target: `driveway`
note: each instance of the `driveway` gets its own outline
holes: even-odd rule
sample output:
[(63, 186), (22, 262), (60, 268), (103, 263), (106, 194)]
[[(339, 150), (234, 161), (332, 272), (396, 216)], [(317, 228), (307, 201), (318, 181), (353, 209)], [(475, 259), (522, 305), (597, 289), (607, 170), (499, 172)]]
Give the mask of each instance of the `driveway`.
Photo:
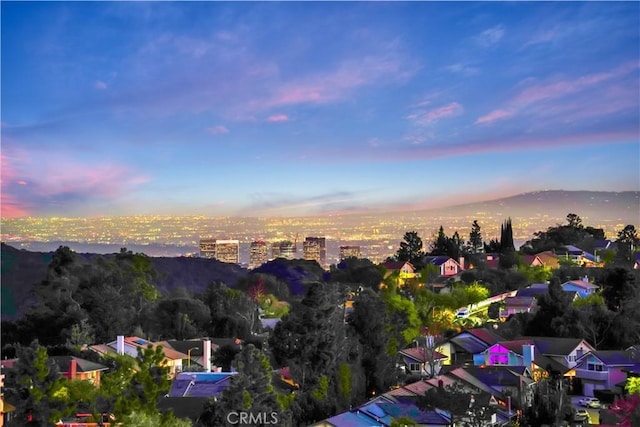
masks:
[(586, 408), (577, 403), (586, 396), (571, 396), (572, 405), (576, 410), (581, 409), (586, 409), (590, 416), (590, 425), (597, 425), (600, 423), (599, 416), (599, 409), (590, 408)]

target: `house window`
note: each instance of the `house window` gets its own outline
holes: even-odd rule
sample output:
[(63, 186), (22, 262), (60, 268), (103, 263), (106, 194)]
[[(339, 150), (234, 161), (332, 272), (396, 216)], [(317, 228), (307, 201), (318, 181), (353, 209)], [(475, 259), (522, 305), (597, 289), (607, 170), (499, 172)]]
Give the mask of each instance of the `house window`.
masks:
[(600, 372), (604, 370), (603, 365), (601, 364), (592, 363), (588, 363), (587, 366), (587, 370), (592, 371), (596, 371)]
[(508, 363), (508, 354), (504, 353), (491, 353), (489, 359), (490, 365), (507, 365)]
[(570, 355), (568, 357), (568, 361), (571, 362), (575, 362), (576, 358), (576, 356)]
[(411, 372), (417, 372), (421, 371), (421, 364), (419, 363), (410, 363), (409, 367)]

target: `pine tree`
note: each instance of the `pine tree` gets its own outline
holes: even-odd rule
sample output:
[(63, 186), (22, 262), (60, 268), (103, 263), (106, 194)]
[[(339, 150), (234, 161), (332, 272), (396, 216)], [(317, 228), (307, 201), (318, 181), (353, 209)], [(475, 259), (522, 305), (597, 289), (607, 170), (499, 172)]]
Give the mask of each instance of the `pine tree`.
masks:
[(479, 225), (477, 220), (474, 220), (472, 224), (471, 233), (470, 231), (468, 245), (470, 253), (475, 254), (482, 252), (483, 247), (483, 243), (480, 224)]
[(515, 254), (515, 250), (511, 218), (509, 218), (501, 225), (500, 251), (499, 266), (502, 268), (507, 269), (512, 267), (518, 263)]

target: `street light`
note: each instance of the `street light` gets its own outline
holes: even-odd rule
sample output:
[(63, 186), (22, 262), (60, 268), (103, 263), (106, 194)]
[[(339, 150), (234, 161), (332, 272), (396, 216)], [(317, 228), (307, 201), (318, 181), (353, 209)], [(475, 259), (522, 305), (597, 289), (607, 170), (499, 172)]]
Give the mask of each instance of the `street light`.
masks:
[(200, 348), (196, 346), (189, 349), (187, 355), (188, 353), (188, 369), (190, 369), (191, 361), (191, 351), (194, 350), (198, 349)]

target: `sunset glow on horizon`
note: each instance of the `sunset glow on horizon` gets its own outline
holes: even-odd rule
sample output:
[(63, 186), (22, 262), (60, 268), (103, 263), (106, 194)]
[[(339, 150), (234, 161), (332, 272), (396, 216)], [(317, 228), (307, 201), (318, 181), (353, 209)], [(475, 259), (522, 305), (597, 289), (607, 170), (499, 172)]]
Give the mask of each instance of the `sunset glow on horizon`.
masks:
[(293, 216), (435, 208), (547, 189), (610, 191), (640, 191), (640, 2), (33, 2), (1, 2), (2, 107), (1, 218), (120, 216), (132, 215)]

